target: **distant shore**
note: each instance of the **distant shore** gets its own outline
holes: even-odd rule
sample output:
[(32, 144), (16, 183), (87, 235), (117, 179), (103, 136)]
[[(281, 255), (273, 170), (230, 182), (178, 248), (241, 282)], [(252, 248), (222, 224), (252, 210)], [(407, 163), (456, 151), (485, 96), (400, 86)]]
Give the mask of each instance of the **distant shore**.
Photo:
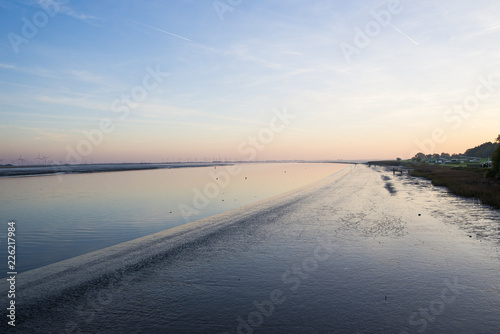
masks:
[(372, 165), (402, 167), (409, 170), (411, 175), (417, 177), (423, 177), (432, 181), (432, 185), (445, 187), (456, 195), (464, 197), (475, 198), (479, 200), (484, 204), (489, 205), (496, 208), (500, 208), (500, 181), (495, 179), (485, 178), (486, 169), (478, 167), (456, 167), (407, 162), (403, 161), (371, 161), (366, 164)]
[(184, 168), (223, 166), (244, 163), (348, 163), (356, 164), (361, 162), (339, 161), (254, 161), (250, 162), (236, 161), (217, 161), (213, 162), (184, 162), (162, 163), (126, 163), (80, 164), (46, 165), (32, 165), (24, 166), (0, 165), (0, 177), (13, 177), (34, 176), (91, 173), (114, 172), (128, 171), (161, 169)]
[(98, 173), (103, 172), (110, 172), (127, 171), (142, 170), (163, 169), (197, 167), (225, 166), (231, 164), (229, 163), (215, 162), (213, 163), (134, 163), (112, 164), (80, 164), (52, 165), (48, 166), (44, 165), (34, 166), (0, 166), (0, 177), (10, 177), (33, 176), (64, 174)]

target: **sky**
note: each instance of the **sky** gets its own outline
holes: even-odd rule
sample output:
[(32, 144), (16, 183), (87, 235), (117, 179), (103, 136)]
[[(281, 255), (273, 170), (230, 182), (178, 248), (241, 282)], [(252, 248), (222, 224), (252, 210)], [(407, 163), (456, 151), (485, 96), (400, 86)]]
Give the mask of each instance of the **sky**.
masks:
[(196, 161), (229, 160), (342, 160), (410, 158), (417, 153), (460, 153), (482, 143), (495, 140), (500, 132), (500, 7), (498, 0), (432, 0), (351, 1), (329, 0), (163, 0), (154, 1), (0, 0), (0, 164), (57, 163)]

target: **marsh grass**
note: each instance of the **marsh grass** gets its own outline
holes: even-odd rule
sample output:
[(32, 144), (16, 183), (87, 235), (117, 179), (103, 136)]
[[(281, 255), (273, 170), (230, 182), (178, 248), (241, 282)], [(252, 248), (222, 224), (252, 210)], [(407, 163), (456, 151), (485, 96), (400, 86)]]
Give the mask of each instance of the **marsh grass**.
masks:
[(401, 161), (369, 161), (367, 165), (373, 165), (391, 167), (403, 167), (410, 170), (410, 175), (416, 177), (423, 177), (431, 180), (433, 185), (446, 187), (454, 194), (460, 196), (479, 199), (484, 204), (500, 209), (500, 179), (488, 178), (485, 176), (487, 169), (479, 167), (458, 167), (434, 165)]
[(441, 166), (419, 165), (407, 166), (413, 169), (410, 175), (417, 177), (424, 177), (432, 181), (432, 185), (446, 187), (454, 194), (460, 196), (477, 198), (483, 203), (492, 206), (496, 208), (500, 208), (500, 180), (485, 178), (485, 169), (472, 167), (451, 167)]

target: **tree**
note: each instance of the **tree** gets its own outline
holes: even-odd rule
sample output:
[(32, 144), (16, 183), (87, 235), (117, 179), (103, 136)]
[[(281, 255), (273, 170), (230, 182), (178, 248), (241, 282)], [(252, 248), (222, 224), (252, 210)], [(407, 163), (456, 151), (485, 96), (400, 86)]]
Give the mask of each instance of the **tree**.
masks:
[(448, 153), (443, 152), (440, 156), (442, 156), (440, 157), (444, 159), (448, 159), (450, 158), (450, 154)]
[[(493, 153), (492, 158), (492, 168), (488, 171), (486, 175), (487, 177), (496, 178), (500, 178), (500, 144)], [(500, 143), (500, 135), (499, 135), (496, 140), (497, 143)]]
[(417, 153), (412, 159), (414, 161), (420, 162), (421, 161), (424, 159), (425, 159), (425, 154), (424, 154), (421, 152)]
[(466, 150), (465, 155), (469, 157), (471, 157), (490, 158), (495, 150), (499, 145), (500, 144), (489, 142), (487, 142), (475, 147), (470, 149)]

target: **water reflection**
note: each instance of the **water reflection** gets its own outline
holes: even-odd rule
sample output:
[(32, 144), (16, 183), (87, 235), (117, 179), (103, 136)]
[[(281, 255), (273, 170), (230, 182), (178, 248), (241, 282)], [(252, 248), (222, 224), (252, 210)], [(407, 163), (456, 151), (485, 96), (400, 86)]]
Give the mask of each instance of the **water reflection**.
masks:
[[(64, 175), (61, 182), (57, 176), (47, 176), (0, 179), (0, 213), (2, 221), (16, 220), (18, 268), (21, 272), (177, 226), (195, 220), (253, 203), (308, 184), (337, 172), (347, 166), (339, 164), (243, 164), (238, 166), (187, 168), (89, 174)], [(193, 208), (189, 213), (183, 212), (182, 207)]]

